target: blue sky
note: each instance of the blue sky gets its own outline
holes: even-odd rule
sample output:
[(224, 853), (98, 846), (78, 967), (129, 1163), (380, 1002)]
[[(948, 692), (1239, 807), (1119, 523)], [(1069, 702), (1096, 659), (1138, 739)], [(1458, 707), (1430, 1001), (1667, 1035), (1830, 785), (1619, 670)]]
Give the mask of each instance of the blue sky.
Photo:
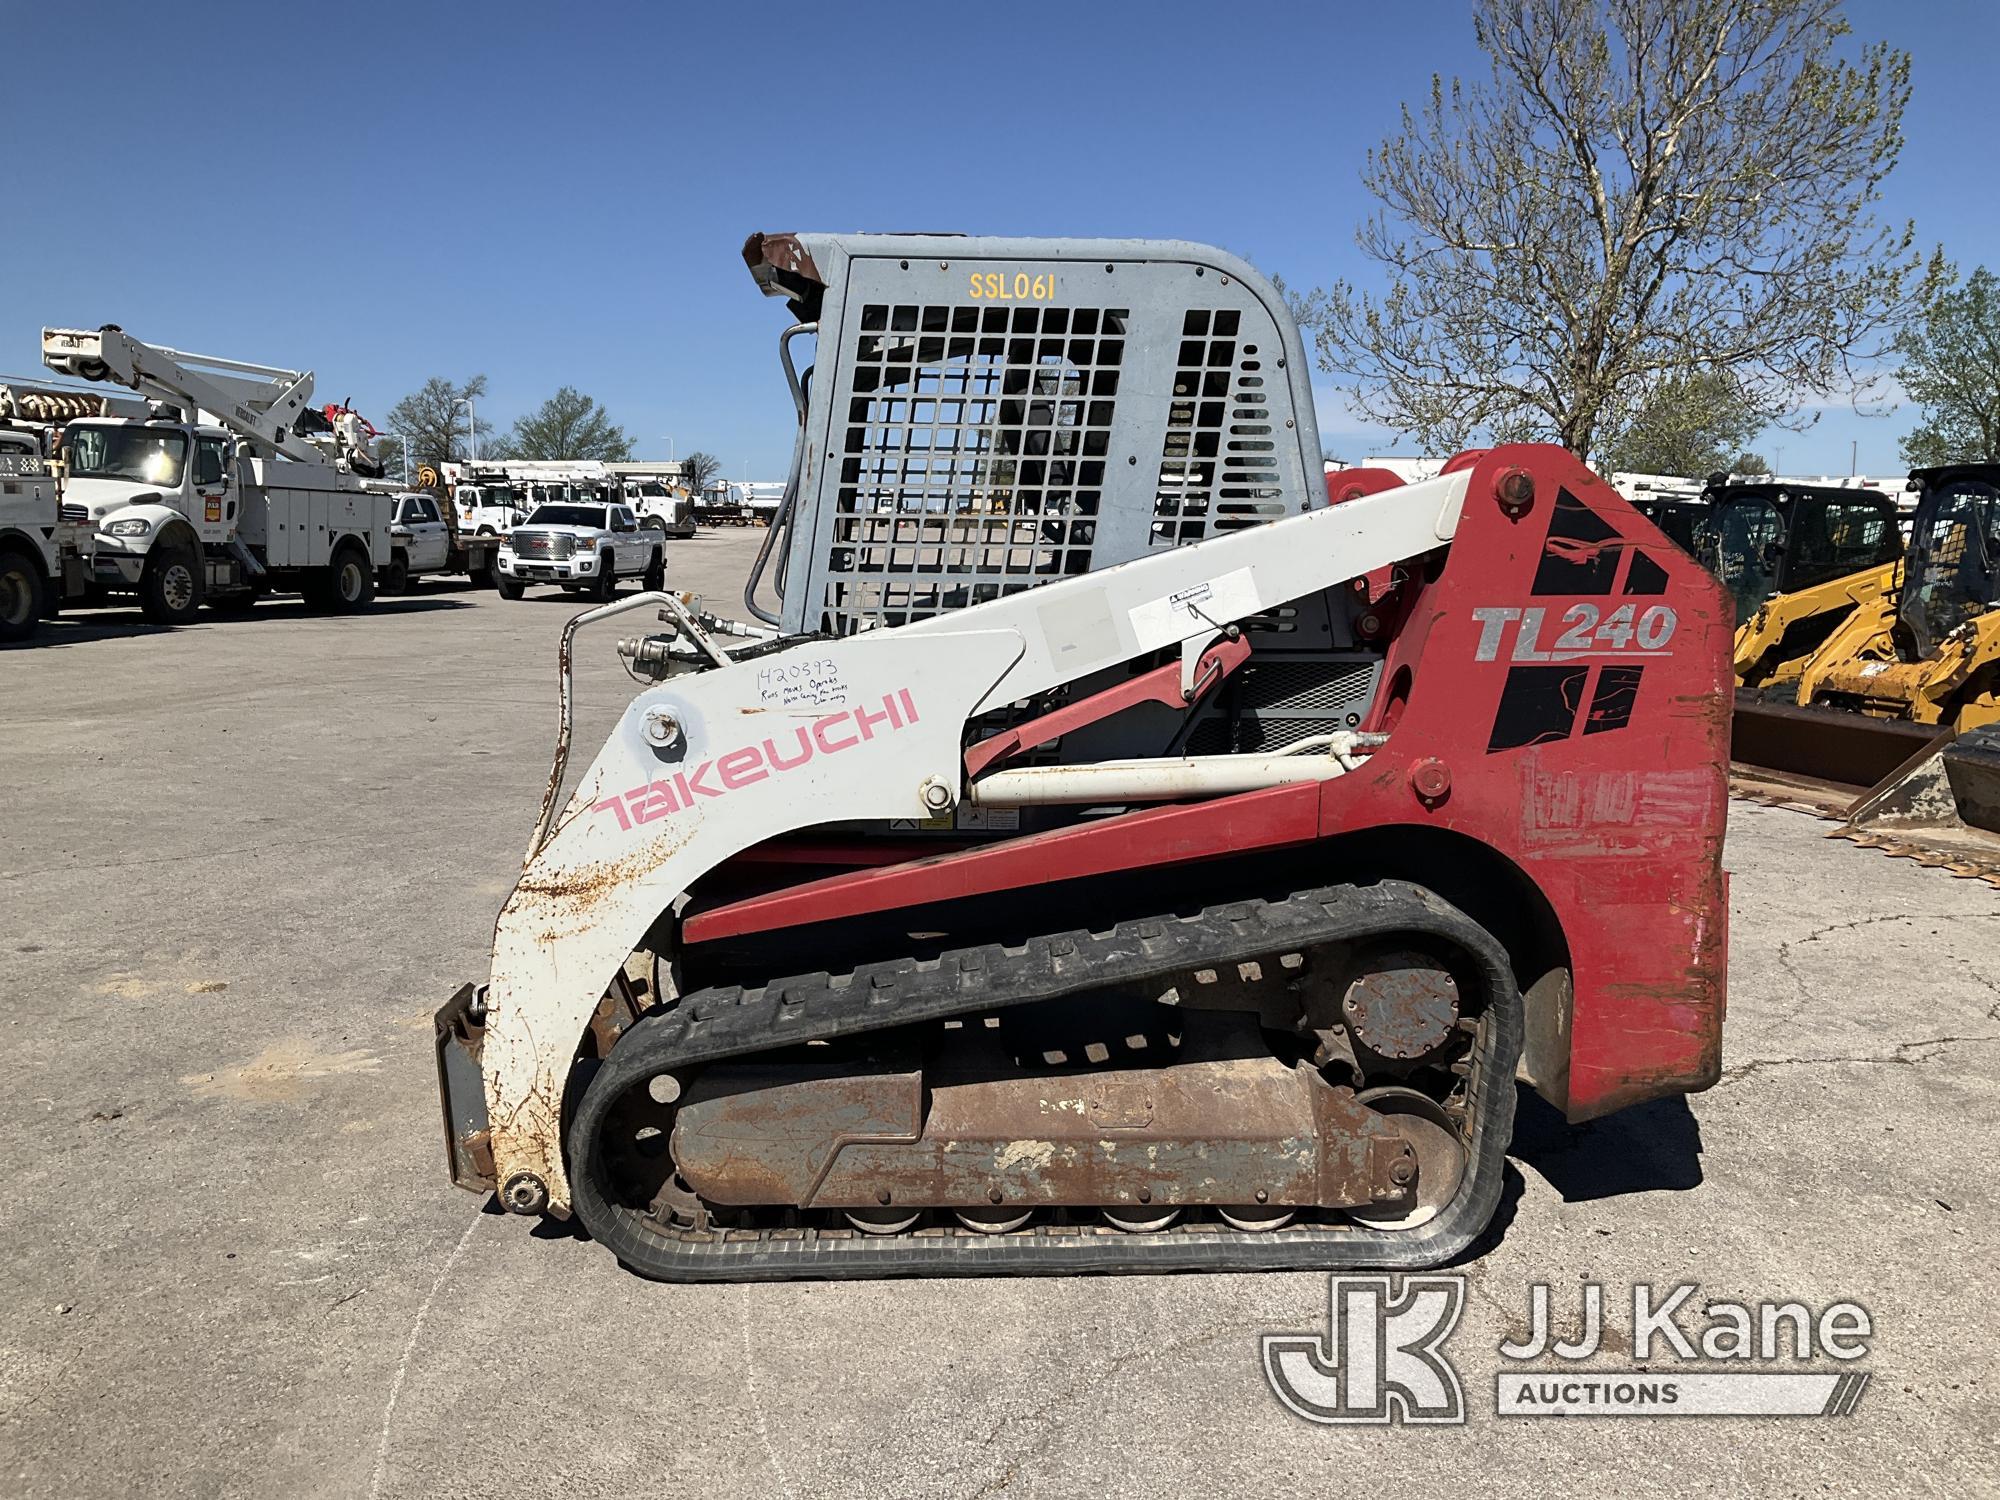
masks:
[[(315, 368), (322, 398), (348, 397), (374, 418), (429, 374), (489, 376), (483, 415), (503, 427), (565, 382), (601, 398), (649, 457), (703, 447), (734, 477), (780, 478), (790, 445), (790, 408), (774, 349), (784, 310), (758, 296), (738, 256), (750, 230), (836, 229), (1180, 237), (1217, 243), (1300, 286), (1371, 273), (1353, 249), (1362, 157), (1432, 74), (1480, 70), (1464, 0), (1377, 5), (987, 4), (513, 4), (38, 4), (2, 0), (11, 63), (0, 86), (0, 138), (31, 176), (0, 239), (0, 373), (34, 374), (41, 325), (119, 323), (142, 338), (226, 356)], [(2000, 9), (1975, 0), (1850, 4), (1857, 39), (1886, 38), (1913, 53), (1916, 94), (1885, 211), (1968, 268), (1992, 252), (2000, 206), (1985, 115)], [(1900, 472), (1895, 446), (1912, 413), (1870, 419), (1836, 406), (1808, 433), (1767, 434), (1787, 472), (1846, 472), (1853, 439), (1862, 472)], [(1327, 420), (1322, 436), (1351, 457), (1389, 442)]]

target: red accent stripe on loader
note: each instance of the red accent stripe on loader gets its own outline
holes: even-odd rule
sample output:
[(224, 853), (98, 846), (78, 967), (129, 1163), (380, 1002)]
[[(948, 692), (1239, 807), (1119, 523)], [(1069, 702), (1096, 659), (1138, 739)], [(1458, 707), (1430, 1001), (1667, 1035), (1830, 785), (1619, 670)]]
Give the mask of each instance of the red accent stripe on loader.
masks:
[(682, 942), (691, 944), (1075, 878), (1311, 842), (1320, 836), (1320, 785), (1315, 781), (1256, 791), (1197, 804), (1148, 809), (1096, 822), (898, 865), (829, 877), (691, 915), (682, 925)]

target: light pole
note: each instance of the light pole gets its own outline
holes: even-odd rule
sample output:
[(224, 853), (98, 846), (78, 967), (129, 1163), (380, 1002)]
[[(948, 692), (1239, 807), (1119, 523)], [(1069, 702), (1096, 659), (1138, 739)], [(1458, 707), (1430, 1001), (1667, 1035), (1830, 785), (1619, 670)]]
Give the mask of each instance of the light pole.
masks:
[(674, 462), (674, 441), (671, 434), (663, 434), (662, 437), (668, 446), (668, 461), (670, 465)]
[[(476, 462), (476, 416), (474, 412), (472, 398), (468, 396), (460, 396), (455, 398), (452, 414), (448, 421), (448, 429), (455, 424), (455, 416), (458, 403), (463, 403), (466, 409), (468, 425), (467, 429), (468, 439), (467, 462)], [(447, 441), (447, 456), (449, 445)]]

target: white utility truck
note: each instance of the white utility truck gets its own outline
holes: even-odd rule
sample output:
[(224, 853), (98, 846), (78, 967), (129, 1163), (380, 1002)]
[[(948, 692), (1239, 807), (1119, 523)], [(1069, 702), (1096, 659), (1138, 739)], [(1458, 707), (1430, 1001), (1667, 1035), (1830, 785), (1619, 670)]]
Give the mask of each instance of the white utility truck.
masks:
[(152, 401), (147, 418), (85, 418), (69, 422), (61, 437), (63, 513), (88, 527), (86, 566), (93, 588), (136, 593), (148, 618), (169, 625), (189, 622), (204, 602), (224, 611), (246, 608), (267, 592), (299, 592), (318, 607), (337, 613), (365, 608), (374, 597), (377, 572), (391, 565), (394, 499), (362, 484), (381, 473), (367, 447), (363, 423), (347, 408), (312, 408), (314, 375), (150, 346), (109, 325), (96, 330), (44, 329), (43, 361), (55, 373), (126, 386)]
[(375, 485), (389, 494), (395, 505), (390, 529), (391, 551), (387, 566), (381, 572), (380, 587), (387, 594), (405, 593), (414, 578), (426, 575), (464, 574), (478, 587), (490, 583), (493, 564), (501, 542), (490, 531), (472, 535), (455, 515), (453, 501), (425, 490), (411, 490)]
[(504, 462), (445, 462), (434, 469), (427, 465), (417, 472), (420, 488), (445, 491), (459, 531), (469, 536), (500, 537), (525, 520), (527, 506)]
[(62, 603), (83, 597), (89, 590), (88, 554), (91, 529), (77, 519), (81, 512), (63, 513), (55, 455), (62, 424), (82, 417), (145, 416), (145, 403), (78, 391), (0, 385), (0, 643), (27, 640), (38, 630), (41, 619), (56, 612)]
[(611, 462), (604, 466), (621, 489), (623, 502), (635, 512), (642, 527), (663, 532), (668, 538), (691, 539), (697, 535), (694, 498), (685, 485), (683, 466), (672, 461), (663, 463)]
[(60, 525), (56, 484), (36, 437), (31, 431), (0, 425), (0, 642), (22, 641), (34, 634), (47, 607), (52, 585), (61, 587), (61, 551), (55, 540)]

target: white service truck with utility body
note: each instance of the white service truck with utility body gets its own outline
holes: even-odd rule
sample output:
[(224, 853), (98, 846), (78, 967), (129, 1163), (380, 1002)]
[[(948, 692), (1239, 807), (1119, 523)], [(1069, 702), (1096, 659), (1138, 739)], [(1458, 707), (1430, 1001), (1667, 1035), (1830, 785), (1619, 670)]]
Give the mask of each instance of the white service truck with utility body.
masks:
[(0, 425), (0, 642), (24, 641), (35, 633), (52, 597), (59, 597), (62, 581), (62, 550), (57, 539), (65, 528), (60, 520), (55, 479), (33, 433)]
[(523, 501), (505, 462), (465, 461), (422, 466), (417, 472), (419, 488), (444, 495), (459, 533), (479, 537), (501, 537), (525, 520), (529, 506)]
[(653, 529), (670, 538), (689, 540), (698, 535), (694, 498), (683, 482), (684, 474), (680, 466), (670, 461), (664, 464), (639, 462), (611, 462), (604, 465), (615, 487), (612, 498), (620, 498), (636, 515), (642, 528)]
[(551, 503), (542, 505), (502, 541), (494, 575), (497, 590), (504, 599), (519, 599), (528, 583), (551, 583), (573, 592), (587, 591), (604, 600), (613, 596), (619, 578), (640, 579), (647, 590), (664, 588), (665, 540), (656, 528), (641, 528), (631, 508), (618, 504)]
[(83, 564), (92, 590), (136, 594), (147, 617), (162, 624), (187, 624), (205, 602), (220, 611), (245, 609), (268, 592), (298, 592), (318, 608), (340, 613), (365, 608), (374, 598), (377, 574), (392, 563), (394, 499), (364, 486), (381, 471), (367, 449), (361, 421), (346, 407), (311, 408), (314, 375), (175, 351), (142, 342), (109, 325), (96, 330), (44, 329), (43, 360), (57, 374), (126, 386), (152, 401), (150, 416), (71, 420), (61, 436), (61, 514), (89, 529)]
[(461, 485), (453, 497), (459, 524), (474, 535), (493, 537), (503, 536), (525, 521), (526, 511), (510, 489), (488, 485)]
[(24, 641), (36, 634), (41, 620), (57, 613), (63, 603), (81, 600), (90, 593), (90, 527), (62, 506), (59, 467), (55, 460), (63, 423), (83, 417), (144, 416), (148, 408), (141, 402), (76, 391), (0, 385), (0, 642)]

